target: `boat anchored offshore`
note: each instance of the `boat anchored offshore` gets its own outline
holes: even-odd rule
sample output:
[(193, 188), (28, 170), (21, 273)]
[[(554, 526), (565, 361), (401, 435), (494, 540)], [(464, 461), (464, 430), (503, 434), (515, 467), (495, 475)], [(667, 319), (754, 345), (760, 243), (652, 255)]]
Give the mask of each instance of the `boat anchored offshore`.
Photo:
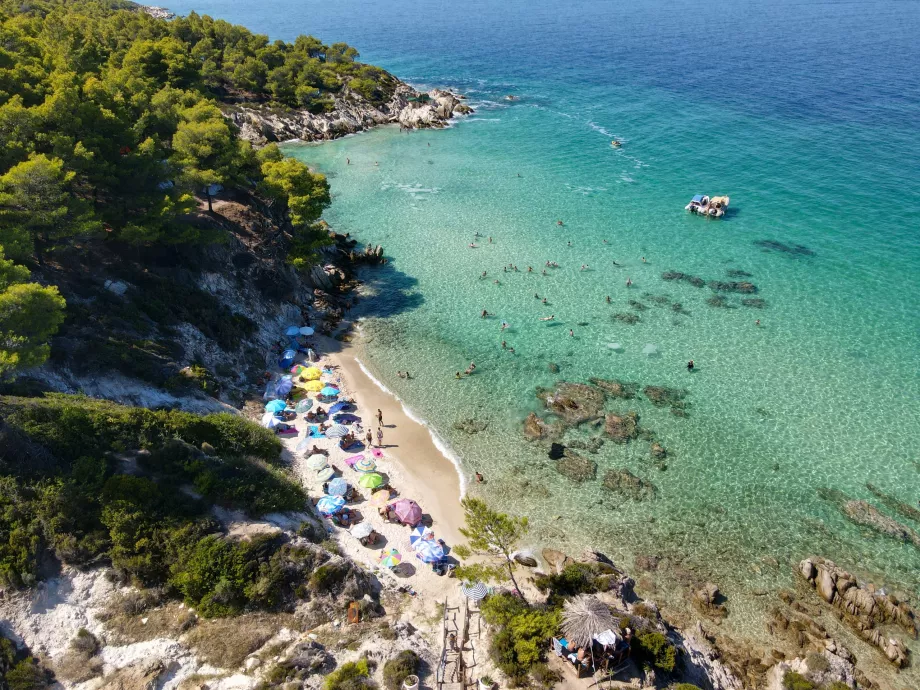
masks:
[(715, 218), (719, 218), (723, 216), (729, 204), (729, 196), (711, 196), (697, 194), (693, 197), (685, 209), (690, 212)]

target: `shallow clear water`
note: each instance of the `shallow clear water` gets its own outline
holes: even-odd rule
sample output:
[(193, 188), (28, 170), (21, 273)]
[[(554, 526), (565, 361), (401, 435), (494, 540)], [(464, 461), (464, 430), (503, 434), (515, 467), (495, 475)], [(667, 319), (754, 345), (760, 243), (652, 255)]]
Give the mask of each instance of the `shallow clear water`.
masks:
[[(603, 0), (451, 3), (253, 2), (170, 3), (177, 12), (196, 8), (284, 39), (303, 32), (355, 44), (364, 58), (417, 83), (453, 87), (467, 94), (478, 113), (446, 130), (403, 134), (390, 127), (318, 146), (291, 146), (285, 150), (329, 175), (334, 201), (325, 218), (338, 230), (384, 247), (392, 263), (365, 276), (376, 298), (362, 302), (369, 368), (452, 444), (468, 475), (481, 470), (489, 483), (476, 489), (506, 508), (531, 515), (537, 539), (567, 548), (590, 544), (629, 564), (637, 554), (665, 555), (672, 567), (718, 583), (730, 598), (730, 623), (754, 634), (762, 630), (759, 608), (772, 600), (753, 593), (790, 583), (790, 562), (814, 553), (913, 593), (920, 587), (920, 551), (854, 526), (816, 492), (823, 486), (868, 499), (867, 480), (912, 505), (920, 498), (920, 238), (920, 69), (920, 5), (901, 2), (674, 3), (645, 0), (628, 6)], [(665, 471), (653, 467), (647, 442), (604, 446), (594, 458), (600, 472), (624, 466), (659, 487), (656, 500), (624, 501), (594, 481), (576, 485), (557, 474), (544, 449), (522, 440), (521, 419), (538, 405), (534, 388), (592, 376), (687, 388), (691, 405), (686, 420), (638, 399), (609, 406), (637, 412), (672, 454)], [(730, 268), (748, 271), (767, 307), (754, 310), (728, 294), (731, 309), (708, 306), (712, 290), (660, 279), (670, 269), (722, 281)], [(694, 193), (731, 194), (731, 213), (721, 222), (690, 216), (682, 209)], [(634, 326), (614, 320), (631, 298), (648, 306)], [(760, 240), (805, 245), (813, 256), (763, 250)], [(453, 427), (467, 417), (488, 422), (486, 430), (471, 436)], [(682, 303), (685, 315), (656, 305), (646, 293)], [(460, 382), (452, 377), (474, 360), (477, 374)], [(641, 353), (649, 343), (659, 346), (659, 358)], [(540, 275), (547, 259), (561, 265)], [(478, 230), (480, 248), (467, 248)], [(409, 368), (412, 382), (395, 374)], [(517, 352), (502, 351), (502, 338)], [(520, 272), (501, 272), (511, 262)]]

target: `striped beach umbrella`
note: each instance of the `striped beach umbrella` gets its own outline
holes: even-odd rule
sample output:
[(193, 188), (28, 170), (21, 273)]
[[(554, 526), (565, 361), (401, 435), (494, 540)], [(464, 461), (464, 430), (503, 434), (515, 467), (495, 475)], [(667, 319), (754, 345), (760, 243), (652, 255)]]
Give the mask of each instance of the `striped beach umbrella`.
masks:
[(425, 526), (417, 526), (410, 534), (410, 545), (414, 545), (421, 540), (430, 540), (434, 539), (434, 531)]
[(356, 471), (364, 473), (371, 472), (376, 468), (376, 464), (374, 460), (370, 458), (363, 457), (356, 462), (353, 467)]
[(325, 433), (326, 437), (331, 438), (339, 438), (343, 437), (349, 433), (348, 427), (340, 424), (334, 424), (327, 429)]
[(331, 467), (327, 466), (317, 471), (316, 477), (318, 481), (326, 481), (330, 479), (335, 475), (335, 471)]
[(393, 568), (401, 562), (402, 558), (400, 552), (393, 548), (391, 548), (380, 553), (380, 561), (381, 565), (387, 568)]
[(480, 601), (490, 594), (489, 588), (481, 582), (477, 582), (473, 583), (461, 583), (460, 588), (461, 592), (464, 596), (473, 601)]

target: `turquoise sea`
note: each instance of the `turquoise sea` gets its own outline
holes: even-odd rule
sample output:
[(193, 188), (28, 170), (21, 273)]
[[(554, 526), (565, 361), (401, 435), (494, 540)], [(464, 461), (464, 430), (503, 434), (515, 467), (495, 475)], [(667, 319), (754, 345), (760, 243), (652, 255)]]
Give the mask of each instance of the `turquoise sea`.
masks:
[[(445, 130), (405, 133), (386, 128), (318, 146), (290, 146), (285, 150), (329, 175), (334, 197), (326, 218), (337, 230), (384, 247), (392, 263), (365, 275), (374, 298), (362, 301), (367, 367), (449, 443), (467, 476), (480, 470), (488, 483), (471, 488), (506, 509), (532, 517), (535, 541), (570, 550), (590, 544), (630, 567), (639, 554), (665, 559), (642, 583), (660, 600), (681, 605), (674, 581), (713, 580), (727, 593), (731, 614), (725, 624), (755, 636), (763, 631), (762, 610), (774, 601), (767, 593), (792, 583), (791, 563), (814, 553), (916, 597), (920, 587), (920, 550), (850, 524), (820, 488), (875, 502), (884, 513), (920, 530), (879, 503), (866, 488), (866, 481), (914, 506), (920, 498), (920, 10), (918, 2), (786, 0), (771, 2), (544, 0), (268, 2), (170, 2), (173, 11), (211, 13), (280, 39), (303, 33), (356, 45), (362, 57), (417, 85), (450, 87), (466, 95), (478, 112)], [(520, 424), (528, 412), (541, 409), (534, 388), (593, 376), (685, 388), (690, 406), (682, 419), (643, 400), (621, 401), (610, 409), (635, 410), (671, 453), (665, 469), (655, 468), (647, 442), (606, 443), (595, 456), (599, 474), (622, 466), (657, 486), (657, 498), (634, 502), (603, 489), (600, 479), (577, 484), (559, 475), (544, 448), (524, 441)], [(668, 270), (724, 281), (731, 269), (749, 272), (766, 307), (742, 306), (743, 295), (727, 293), (728, 307), (710, 306), (713, 290), (660, 278)], [(683, 207), (695, 193), (731, 195), (730, 213), (721, 222), (688, 215)], [(488, 424), (477, 434), (459, 431), (454, 424), (469, 417)], [(477, 373), (461, 381), (453, 378), (472, 361)], [(639, 314), (635, 325), (613, 319), (618, 312)], [(657, 345), (658, 357), (642, 353), (647, 344)], [(540, 275), (548, 259), (560, 265)]]

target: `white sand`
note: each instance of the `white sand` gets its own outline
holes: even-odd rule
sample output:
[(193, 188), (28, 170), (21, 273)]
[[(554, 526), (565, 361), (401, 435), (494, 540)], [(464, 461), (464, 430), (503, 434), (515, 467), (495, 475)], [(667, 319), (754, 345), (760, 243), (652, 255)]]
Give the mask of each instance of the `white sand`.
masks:
[[(361, 418), (361, 434), (355, 433), (363, 442), (367, 429), (372, 429), (376, 444), (377, 409), (383, 412), (383, 459), (377, 459), (377, 471), (387, 477), (400, 496), (416, 501), (432, 519), (435, 535), (452, 546), (464, 541), (458, 530), (463, 523), (460, 477), (454, 464), (437, 449), (427, 427), (408, 416), (397, 398), (379, 388), (357, 364), (354, 350), (340, 343), (316, 338), (321, 349), (325, 344), (336, 353), (322, 356), (316, 366), (333, 368), (333, 375), (323, 375), (322, 381), (336, 384), (342, 392), (339, 399), (354, 399), (358, 409), (353, 413)], [(379, 570), (379, 575), (394, 582), (407, 585), (421, 595), (442, 600), (447, 596), (454, 598), (458, 595), (458, 580), (436, 575), (429, 566), (416, 559), (409, 543), (410, 527), (385, 522), (367, 501), (372, 491), (355, 486), (361, 474), (348, 467), (344, 459), (357, 453), (340, 451), (337, 439), (314, 439), (308, 444), (328, 451), (329, 463), (340, 471), (340, 475), (363, 495), (364, 500), (347, 504), (349, 508), (357, 510), (386, 541), (370, 548), (364, 547), (344, 529), (338, 527), (328, 520), (323, 520), (331, 534), (339, 543), (344, 554), (356, 561)], [(299, 417), (294, 423), (300, 432), (297, 437), (280, 437), (290, 455), (292, 466), (313, 501), (323, 495), (322, 482), (304, 463), (310, 452), (296, 452), (295, 447), (305, 436), (308, 424)], [(377, 565), (380, 552), (391, 547), (396, 548), (404, 557), (398, 576)], [(366, 448), (361, 454), (372, 457)]]

